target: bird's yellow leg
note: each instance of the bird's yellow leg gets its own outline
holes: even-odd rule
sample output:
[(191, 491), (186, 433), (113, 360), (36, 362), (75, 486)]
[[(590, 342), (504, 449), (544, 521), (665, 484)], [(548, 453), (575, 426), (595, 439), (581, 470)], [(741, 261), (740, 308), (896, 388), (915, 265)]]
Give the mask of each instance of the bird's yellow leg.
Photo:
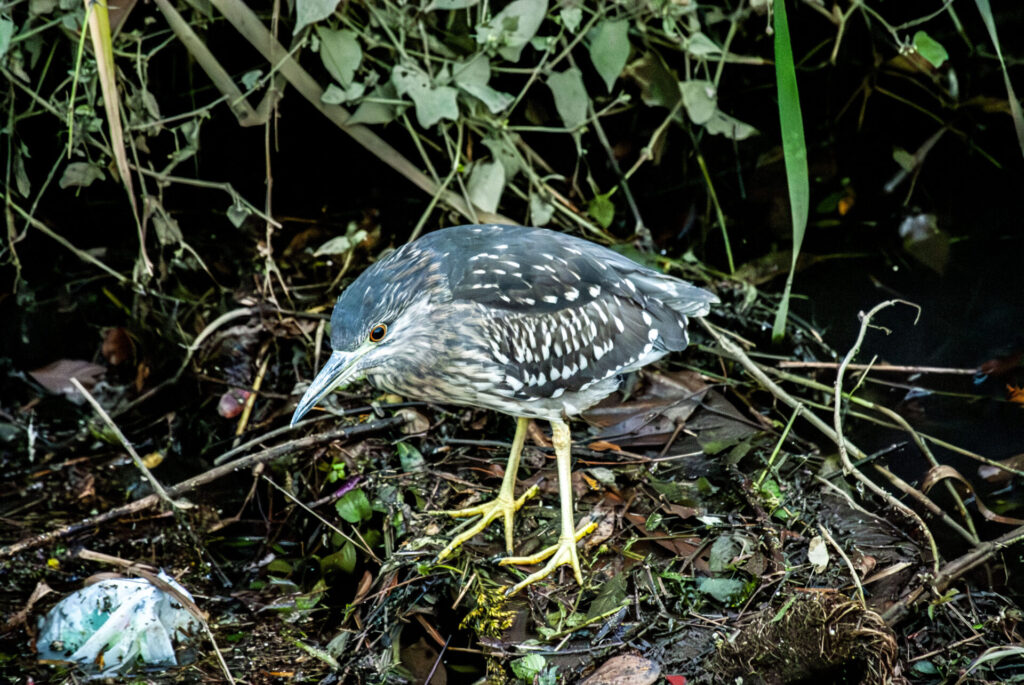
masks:
[(507, 591), (508, 596), (515, 594), (525, 587), (546, 577), (561, 565), (571, 565), (578, 584), (583, 585), (583, 579), (576, 544), (578, 540), (592, 532), (597, 526), (597, 522), (591, 522), (579, 531), (575, 531), (571, 476), (571, 436), (568, 425), (561, 420), (551, 421), (556, 456), (561, 512), (561, 531), (558, 543), (534, 555), (525, 557), (509, 557), (502, 560), (500, 565), (527, 565), (536, 564), (550, 558), (547, 564), (541, 569), (533, 573)]
[(517, 499), (514, 493), (521, 453), (524, 446), (528, 423), (528, 419), (522, 417), (518, 419), (512, 447), (502, 484), (496, 499), (489, 502), (459, 510), (435, 512), (455, 517), (479, 516), (480, 518), (471, 527), (454, 538), (438, 555), (438, 561), (443, 560), (469, 539), (481, 532), (493, 521), (503, 516), (507, 554), (511, 554), (513, 550), (513, 516), (523, 505), (526, 500), (536, 495), (539, 487), (534, 485)]

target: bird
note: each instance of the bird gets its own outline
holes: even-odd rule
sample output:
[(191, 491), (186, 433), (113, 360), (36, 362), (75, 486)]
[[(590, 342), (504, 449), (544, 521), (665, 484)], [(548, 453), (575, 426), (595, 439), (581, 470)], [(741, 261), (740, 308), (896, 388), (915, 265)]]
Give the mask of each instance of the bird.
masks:
[[(576, 529), (571, 483), (571, 436), (568, 421), (615, 392), (625, 375), (688, 345), (687, 318), (706, 316), (719, 299), (709, 291), (640, 264), (608, 248), (582, 238), (547, 229), (507, 225), (463, 225), (436, 230), (401, 246), (369, 266), (340, 294), (331, 316), (331, 355), (298, 402), (291, 420), (292, 426), (333, 390), (365, 377), (375, 388), (413, 400), (494, 410), (517, 418), (510, 455), (497, 498), (482, 504), (445, 513), (455, 517), (479, 517), (469, 528), (451, 540), (436, 558), (441, 561), (500, 517), (504, 523), (506, 555), (501, 565), (530, 566), (548, 562), (506, 591), (509, 596), (544, 578), (563, 565), (569, 565), (579, 586), (584, 585), (576, 543), (598, 526), (595, 521)], [(561, 520), (558, 542), (531, 556), (514, 556), (513, 515), (539, 491), (536, 485), (516, 498), (517, 473), (530, 419), (549, 421), (556, 460)]]

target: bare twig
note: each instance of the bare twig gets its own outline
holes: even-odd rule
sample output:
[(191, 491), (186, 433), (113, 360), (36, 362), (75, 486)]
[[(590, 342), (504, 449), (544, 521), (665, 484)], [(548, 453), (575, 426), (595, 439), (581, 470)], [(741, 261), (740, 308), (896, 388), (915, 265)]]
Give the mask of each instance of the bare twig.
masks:
[[(920, 316), (920, 306), (904, 300), (895, 299), (881, 302), (866, 313), (860, 313), (861, 323), (856, 340), (843, 359), (837, 371), (837, 375), (833, 388), (833, 427), (837, 434), (842, 435), (842, 411), (844, 395), (842, 389), (845, 370), (859, 351), (868, 328), (872, 326), (871, 321), (876, 314), (886, 308), (899, 304), (904, 304), (915, 308)], [(959, 533), (966, 536), (967, 542), (976, 545), (979, 539), (973, 529), (973, 524), (959, 495), (951, 483), (945, 482), (946, 487), (968, 525), (970, 531), (957, 524), (953, 527)], [(910, 433), (924, 454), (934, 465), (938, 465), (931, 452), (916, 433), (904, 419), (888, 409), (885, 414)], [(844, 471), (848, 474), (856, 470), (846, 451), (845, 441), (841, 440), (837, 443)], [(895, 484), (895, 475), (887, 471), (887, 478)], [(949, 524), (953, 519), (943, 517)], [(910, 492), (900, 486), (906, 492)]]
[[(914, 374), (971, 375), (978, 373), (978, 368), (961, 368), (939, 367), (905, 365), (883, 364), (858, 364), (850, 363), (844, 367), (849, 370), (868, 370), (880, 372), (892, 372)], [(779, 361), (778, 368), (784, 369), (798, 369), (802, 368), (815, 369), (839, 369), (840, 362)]]
[[(802, 403), (779, 386), (737, 345), (715, 327), (704, 319), (697, 319), (728, 355), (740, 363), (749, 374), (777, 398), (794, 409)], [(851, 472), (861, 484), (893, 508), (903, 513), (917, 524), (931, 551), (933, 567), (938, 571), (940, 559), (937, 545), (931, 532), (917, 513), (885, 490), (856, 470)], [(867, 458), (866, 454), (811, 411), (804, 411), (804, 418), (836, 444), (842, 441), (844, 449), (858, 459)]]
[(883, 619), (890, 625), (895, 625), (908, 615), (912, 608), (922, 597), (929, 590), (941, 596), (949, 586), (974, 568), (988, 561), (1008, 547), (1024, 541), (1024, 526), (1015, 529), (992, 541), (980, 543), (968, 552), (942, 567), (936, 574), (935, 578), (928, 585), (917, 587), (884, 612)]
[[(367, 423), (338, 429), (286, 442), (260, 451), (192, 477), (166, 489), (166, 494), (171, 498), (184, 494), (236, 471), (273, 460), (290, 453), (309, 449), (317, 445), (335, 440), (345, 440), (399, 426), (406, 421), (401, 417), (391, 417)], [(156, 505), (161, 500), (154, 494), (108, 511), (17, 542), (0, 548), (0, 560), (28, 550), (51, 543), (68, 536), (97, 526), (125, 515), (144, 511)]]
[(171, 509), (175, 509), (179, 506), (174, 502), (157, 478), (151, 472), (120, 429), (98, 402), (81, 383), (77, 378), (71, 377), (70, 382), (88, 402), (121, 443), (129, 454), (136, 466), (150, 484), (157, 496)]

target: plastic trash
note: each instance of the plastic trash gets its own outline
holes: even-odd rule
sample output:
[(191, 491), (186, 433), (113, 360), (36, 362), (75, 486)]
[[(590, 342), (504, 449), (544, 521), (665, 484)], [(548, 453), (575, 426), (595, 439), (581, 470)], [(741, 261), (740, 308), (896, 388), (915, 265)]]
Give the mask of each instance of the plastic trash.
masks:
[[(187, 648), (193, 635), (197, 634), (200, 624), (174, 597), (143, 578), (125, 578), (100, 581), (75, 592), (62, 600), (40, 622), (40, 632), (36, 642), (40, 662), (72, 664), (79, 667), (87, 676), (101, 677), (141, 670), (148, 672), (176, 667), (180, 664), (175, 647)], [(161, 571), (158, 577), (191, 601), (191, 595), (168, 575)]]

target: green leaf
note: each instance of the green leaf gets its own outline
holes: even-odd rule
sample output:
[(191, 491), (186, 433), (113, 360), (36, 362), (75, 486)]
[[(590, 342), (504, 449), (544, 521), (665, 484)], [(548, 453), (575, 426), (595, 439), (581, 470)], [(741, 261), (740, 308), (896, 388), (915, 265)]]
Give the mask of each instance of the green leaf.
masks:
[(615, 207), (610, 198), (613, 191), (606, 194), (595, 196), (588, 204), (588, 214), (598, 222), (601, 227), (606, 229), (610, 226), (614, 219), (615, 213)]
[(582, 22), (582, 9), (577, 6), (573, 7), (563, 6), (560, 11), (560, 17), (565, 28), (571, 33), (575, 34), (578, 30)]
[(641, 90), (641, 98), (646, 106), (672, 108), (679, 101), (681, 96), (678, 79), (664, 63), (657, 53), (651, 51), (646, 53), (628, 65), (624, 75), (634, 81)]
[(913, 37), (913, 44), (917, 52), (935, 68), (939, 68), (949, 57), (948, 53), (942, 45), (931, 37), (924, 31), (917, 31)]
[(337, 512), (341, 518), (350, 523), (355, 524), (363, 520), (369, 519), (372, 515), (372, 510), (367, 496), (361, 488), (357, 488), (348, 492), (336, 501), (335, 506)]
[(562, 72), (552, 73), (549, 77), (547, 83), (552, 92), (556, 108), (566, 128), (575, 129), (584, 123), (587, 119), (587, 111), (589, 103), (589, 98), (583, 83), (582, 74), (578, 68), (574, 67)]
[(546, 201), (537, 193), (531, 193), (530, 198), (530, 225), (538, 227), (544, 227), (548, 225), (555, 211), (555, 207), (550, 203)]
[(630, 51), (630, 43), (628, 37), (629, 24), (626, 20), (619, 21), (603, 20), (588, 34), (589, 42), (589, 54), (595, 68), (604, 81), (608, 92), (612, 91), (615, 82), (625, 67)]
[(427, 7), (425, 11), (442, 10), (459, 10), (468, 8), (478, 3), (481, 0), (433, 0)]
[(597, 595), (592, 602), (586, 616), (587, 619), (592, 619), (602, 615), (607, 614), (618, 609), (628, 602), (627, 595), (627, 582), (628, 574), (614, 574), (610, 579), (603, 583)]
[(717, 95), (716, 90), (712, 82), (705, 80), (692, 80), (678, 83), (685, 108), (689, 117), (694, 124), (702, 125), (709, 121), (717, 109)]
[(775, 36), (774, 40), (775, 64), (783, 153), (788, 185), (792, 225), (792, 250), (791, 265), (780, 304), (773, 325), (772, 338), (775, 342), (784, 337), (790, 297), (798, 258), (807, 223), (809, 211), (809, 179), (805, 138), (785, 2), (776, 2), (774, 20)]
[(504, 169), (500, 162), (494, 161), (478, 161), (473, 163), (467, 182), (467, 189), (471, 202), (481, 209), (492, 213), (496, 212), (505, 184), (505, 174)]
[(692, 56), (700, 58), (716, 57), (722, 55), (722, 49), (703, 33), (698, 32), (689, 36), (684, 42), (684, 49)]
[(514, 145), (511, 144), (507, 138), (495, 136), (487, 136), (480, 141), (488, 150), (496, 161), (500, 161), (505, 171), (505, 178), (507, 182), (513, 179), (521, 170), (522, 166)]
[(266, 569), (271, 573), (283, 575), (287, 575), (291, 573), (293, 569), (292, 565), (284, 559), (276, 558), (268, 563)]
[(243, 204), (239, 199), (231, 204), (226, 211), (226, 215), (229, 220), (236, 228), (240, 228), (252, 213), (249, 207)]
[(515, 99), (510, 94), (495, 90), (488, 85), (491, 76), (490, 61), (485, 55), (479, 54), (467, 63), (455, 65), (453, 72), (454, 83), (462, 90), (483, 102), (492, 114), (498, 114), (508, 107)]
[(352, 573), (355, 567), (357, 559), (356, 551), (354, 545), (350, 542), (346, 541), (340, 550), (322, 558), (320, 561), (321, 572), (324, 573), (330, 570), (337, 570), (348, 574)]
[(914, 155), (903, 148), (898, 147), (893, 150), (893, 158), (904, 171), (911, 172), (916, 168), (918, 161)]
[(648, 517), (645, 522), (645, 526), (648, 531), (654, 531), (660, 526), (663, 521), (663, 515), (658, 511), (653, 511)]
[(105, 180), (105, 175), (101, 166), (87, 162), (71, 162), (66, 166), (59, 183), (59, 187), (63, 189), (69, 187), (87, 187), (97, 180)]
[(325, 67), (334, 79), (347, 89), (351, 85), (356, 71), (361, 64), (362, 52), (357, 36), (353, 31), (345, 30), (334, 30), (318, 26), (316, 30), (320, 40), (320, 56)]
[(374, 89), (360, 104), (345, 123), (350, 125), (363, 124), (387, 124), (396, 118), (399, 112), (404, 110), (408, 105), (394, 105), (374, 100), (396, 100), (398, 96), (393, 83), (387, 82)]
[(321, 102), (328, 104), (340, 104), (358, 99), (365, 94), (365, 84), (356, 82), (352, 84), (347, 88), (342, 88), (334, 83), (329, 83), (321, 96)]
[(703, 593), (710, 595), (723, 604), (732, 604), (743, 598), (745, 588), (745, 584), (742, 580), (727, 578), (702, 578), (698, 584), (698, 590)]
[(338, 0), (295, 0), (296, 26), (292, 35), (298, 34), (305, 26), (325, 19), (333, 13), (338, 4)]
[(534, 679), (544, 668), (546, 664), (544, 657), (538, 654), (528, 654), (528, 655), (512, 661), (510, 665), (515, 676), (527, 682), (533, 683)]
[(347, 228), (345, 235), (335, 237), (330, 239), (315, 250), (314, 256), (318, 257), (332, 255), (344, 255), (366, 239), (368, 234), (365, 229), (360, 229), (355, 222), (350, 222)]
[(393, 69), (391, 80), (398, 96), (408, 95), (414, 104), (418, 123), (424, 128), (430, 128), (442, 119), (457, 120), (459, 114), (455, 89), (448, 86), (434, 86), (427, 75), (415, 69), (399, 64)]
[(712, 134), (721, 135), (729, 139), (737, 141), (741, 141), (758, 134), (758, 131), (754, 127), (716, 109), (709, 120), (704, 125), (705, 129)]
[(923, 661), (915, 661), (912, 665), (912, 670), (918, 674), (927, 675), (937, 675), (940, 673), (938, 668), (930, 661), (925, 660)]
[(400, 442), (396, 446), (396, 451), (399, 457), (403, 472), (407, 473), (417, 471), (423, 468), (425, 461), (421, 453), (415, 447), (408, 443)]
[(0, 16), (0, 60), (7, 54), (15, 28), (15, 24), (10, 18), (6, 17)]
[(488, 47), (494, 47), (503, 58), (512, 62), (518, 62), (523, 49), (535, 35), (547, 12), (547, 0), (515, 0), (503, 8), (499, 13), (483, 24), (477, 26), (476, 37), (478, 44)]
[(708, 563), (709, 567), (712, 572), (720, 572), (734, 569), (736, 565), (732, 562), (742, 551), (741, 546), (732, 535), (721, 535), (715, 541), (710, 549)]

